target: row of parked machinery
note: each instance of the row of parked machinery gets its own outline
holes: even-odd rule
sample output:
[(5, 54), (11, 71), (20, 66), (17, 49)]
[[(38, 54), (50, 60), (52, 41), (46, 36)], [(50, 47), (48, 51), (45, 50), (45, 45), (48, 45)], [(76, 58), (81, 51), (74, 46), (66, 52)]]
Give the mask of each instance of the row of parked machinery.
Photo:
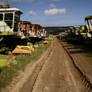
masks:
[(76, 43), (91, 43), (92, 41), (92, 16), (86, 16), (85, 19), (86, 25), (79, 26), (75, 26), (69, 27), (67, 34), (68, 35), (67, 40), (72, 41)]
[(20, 38), (25, 38), (31, 35), (31, 36), (38, 37), (45, 36), (46, 34), (45, 30), (38, 24), (31, 24), (31, 22), (27, 21), (21, 21), (20, 18), (21, 14), (22, 14), (24, 13), (20, 10), (16, 8), (13, 8), (9, 5), (0, 5), (0, 35), (4, 36), (7, 35), (14, 35), (22, 37)]
[(26, 45), (28, 41), (33, 43), (34, 45), (35, 41), (36, 41), (41, 39), (45, 37), (46, 37), (47, 33), (43, 27), (41, 25), (37, 24), (33, 24), (29, 21), (24, 21), (20, 20), (20, 18), (23, 13), (20, 9), (14, 8), (13, 8), (9, 5), (0, 5), (0, 50), (2, 50), (4, 48), (8, 47), (9, 49), (13, 49), (18, 45)]

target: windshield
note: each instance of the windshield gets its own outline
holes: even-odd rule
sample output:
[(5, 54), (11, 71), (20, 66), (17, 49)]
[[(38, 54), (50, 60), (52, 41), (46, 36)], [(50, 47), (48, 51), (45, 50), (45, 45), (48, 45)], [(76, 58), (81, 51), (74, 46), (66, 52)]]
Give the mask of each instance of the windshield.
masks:
[(12, 28), (13, 22), (13, 14), (11, 13), (6, 13), (5, 16), (5, 21), (10, 28)]

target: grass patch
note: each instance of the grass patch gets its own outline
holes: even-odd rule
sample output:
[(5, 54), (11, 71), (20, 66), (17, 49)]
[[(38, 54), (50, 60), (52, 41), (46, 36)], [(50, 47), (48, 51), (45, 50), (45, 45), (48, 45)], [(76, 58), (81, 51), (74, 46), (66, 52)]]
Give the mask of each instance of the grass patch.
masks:
[(7, 56), (5, 55), (1, 55), (0, 58), (0, 67), (2, 67), (6, 66), (7, 60)]
[[(49, 43), (50, 44), (41, 45), (37, 48), (35, 50), (31, 55), (25, 56), (12, 56), (16, 59), (15, 60), (11, 62), (14, 62), (12, 63), (8, 66), (0, 67), (0, 89), (5, 87), (6, 86), (12, 81), (13, 77), (18, 75), (18, 71), (20, 70), (24, 70), (26, 65), (32, 61), (35, 60), (37, 60), (48, 47), (50, 46), (51, 42), (50, 40)], [(2, 60), (1, 65), (2, 66), (7, 62)], [(9, 56), (3, 56), (4, 60), (5, 59)], [(1, 55), (0, 57), (2, 57)]]

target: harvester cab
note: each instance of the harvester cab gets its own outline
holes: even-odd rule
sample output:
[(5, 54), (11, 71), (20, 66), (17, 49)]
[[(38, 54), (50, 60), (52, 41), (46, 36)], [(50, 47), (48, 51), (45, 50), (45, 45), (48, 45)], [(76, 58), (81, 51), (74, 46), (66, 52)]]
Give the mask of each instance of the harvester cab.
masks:
[(15, 35), (13, 34), (18, 32), (18, 23), (20, 20), (20, 15), (22, 14), (22, 10), (21, 12), (20, 10), (16, 8), (12, 8), (11, 6), (7, 5), (0, 5), (0, 35), (4, 36), (7, 35)]

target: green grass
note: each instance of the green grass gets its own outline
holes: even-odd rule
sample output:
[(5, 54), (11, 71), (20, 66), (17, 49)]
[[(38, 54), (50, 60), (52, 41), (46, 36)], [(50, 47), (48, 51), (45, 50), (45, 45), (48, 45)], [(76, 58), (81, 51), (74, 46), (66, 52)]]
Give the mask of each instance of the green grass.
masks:
[(7, 60), (7, 56), (5, 55), (1, 55), (0, 58), (0, 67), (2, 67), (6, 66)]
[(15, 58), (8, 61), (10, 64), (7, 66), (5, 66), (6, 63), (7, 62), (2, 60), (5, 59), (8, 57), (9, 59), (9, 56), (0, 56), (0, 57), (4, 58), (0, 61), (2, 61), (0, 64), (2, 65), (0, 66), (4, 66), (0, 68), (0, 89), (3, 88), (9, 84), (12, 80), (12, 78), (18, 75), (18, 71), (20, 70), (24, 70), (26, 65), (32, 61), (34, 61), (38, 59), (39, 57), (40, 59), (40, 57), (45, 50), (50, 46), (51, 42), (50, 40), (49, 43), (50, 44), (40, 46), (37, 48), (35, 50), (31, 55), (25, 56), (10, 56)]
[(2, 67), (6, 66), (7, 60), (8, 59), (0, 59), (0, 67)]

